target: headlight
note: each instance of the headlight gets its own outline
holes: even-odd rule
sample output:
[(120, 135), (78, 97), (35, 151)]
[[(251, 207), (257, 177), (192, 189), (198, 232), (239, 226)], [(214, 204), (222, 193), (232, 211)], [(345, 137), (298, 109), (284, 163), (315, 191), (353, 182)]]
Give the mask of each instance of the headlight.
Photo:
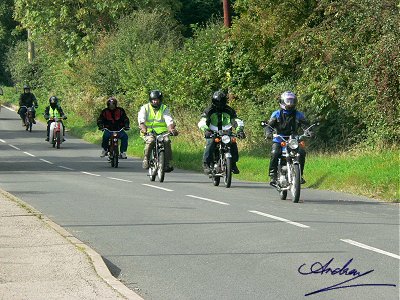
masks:
[(298, 141), (295, 139), (291, 139), (288, 144), (289, 148), (293, 149), (297, 149), (299, 145)]
[(226, 144), (228, 144), (230, 141), (230, 136), (226, 135), (222, 136), (222, 142)]
[(157, 140), (160, 142), (164, 141), (163, 140), (163, 136), (162, 135), (158, 135), (160, 136), (157, 136)]

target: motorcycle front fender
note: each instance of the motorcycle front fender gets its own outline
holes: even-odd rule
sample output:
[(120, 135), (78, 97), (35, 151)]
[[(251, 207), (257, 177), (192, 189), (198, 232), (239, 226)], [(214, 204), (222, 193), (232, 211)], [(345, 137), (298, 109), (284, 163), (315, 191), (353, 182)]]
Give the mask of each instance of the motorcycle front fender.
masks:
[(225, 158), (232, 158), (232, 154), (230, 152), (226, 152), (228, 153), (225, 153)]

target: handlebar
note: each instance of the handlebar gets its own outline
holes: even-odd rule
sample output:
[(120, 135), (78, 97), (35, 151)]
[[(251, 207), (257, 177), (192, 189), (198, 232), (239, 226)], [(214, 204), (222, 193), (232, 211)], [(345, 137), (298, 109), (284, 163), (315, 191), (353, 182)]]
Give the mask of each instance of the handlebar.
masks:
[(130, 129), (122, 128), (120, 130), (116, 131), (109, 130), (108, 128), (103, 128), (100, 130), (105, 131), (107, 131), (111, 133), (118, 133), (125, 130), (129, 130)]

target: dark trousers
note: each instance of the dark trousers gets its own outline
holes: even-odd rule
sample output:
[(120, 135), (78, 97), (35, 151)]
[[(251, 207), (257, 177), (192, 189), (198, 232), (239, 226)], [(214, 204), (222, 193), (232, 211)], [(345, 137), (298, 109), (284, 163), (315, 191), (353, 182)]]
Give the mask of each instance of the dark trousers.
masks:
[[(270, 163), (269, 168), (269, 175), (276, 174), (277, 170), (279, 157), (281, 156), (282, 150), (280, 143), (273, 143), (272, 147)], [(303, 174), (305, 163), (306, 152), (304, 149), (300, 148), (299, 149), (299, 155), (300, 153), (299, 159), (301, 171), (302, 176)]]
[[(24, 120), (25, 120), (25, 115), (27, 111), (27, 108), (25, 107), (20, 107), (18, 111), (18, 115), (19, 114), (21, 119)], [(32, 108), (32, 117), (35, 118), (35, 110), (36, 109)]]
[[(203, 155), (203, 163), (205, 163), (209, 165), (213, 162), (213, 156), (215, 151), (216, 143), (215, 143), (213, 138), (206, 138), (206, 144), (205, 149)], [(232, 161), (234, 163), (238, 162), (239, 159), (238, 148), (236, 143), (231, 143), (231, 147)]]

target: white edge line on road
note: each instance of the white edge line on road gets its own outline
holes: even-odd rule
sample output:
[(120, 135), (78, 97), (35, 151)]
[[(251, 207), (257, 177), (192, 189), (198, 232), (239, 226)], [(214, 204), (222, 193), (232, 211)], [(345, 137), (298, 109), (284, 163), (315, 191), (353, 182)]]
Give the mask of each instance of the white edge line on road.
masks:
[(396, 258), (400, 260), (400, 256), (383, 250), (373, 247), (357, 242), (350, 239), (341, 239), (341, 241), (351, 244), (355, 246), (359, 247), (376, 252), (382, 254), (395, 258)]
[(8, 109), (6, 110), (13, 111), (14, 113), (15, 110), (6, 106), (2, 105), (1, 104), (2, 107)]
[(107, 177), (108, 179), (115, 180), (119, 181), (132, 183), (133, 181), (123, 179), (111, 177)]
[(22, 152), (25, 154), (32, 157), (36, 157), (36, 156), (28, 152)]
[(81, 173), (92, 176), (95, 176), (100, 177), (101, 175), (91, 173), (87, 172), (81, 171)]
[(279, 217), (264, 213), (257, 211), (252, 211), (254, 210), (248, 212), (252, 213), (267, 217), (277, 220), (293, 225), (303, 228), (308, 228), (311, 227), (297, 222), (292, 221)]
[(154, 188), (160, 189), (165, 191), (172, 192), (173, 190), (165, 188), (163, 188), (161, 187), (148, 184), (142, 184), (142, 185)]
[(64, 169), (73, 171), (74, 169), (68, 167), (62, 166), (58, 166), (59, 168), (63, 168)]
[(53, 163), (44, 159), (39, 159), (42, 161), (49, 164), (53, 164)]
[(21, 149), (11, 144), (9, 144), (9, 146), (17, 150), (21, 150)]
[(6, 141), (2, 139), (0, 139), (0, 142), (5, 143), (6, 143)]
[(206, 198), (196, 196), (192, 195), (185, 195), (188, 197), (194, 198), (210, 202), (219, 204), (224, 205), (229, 205), (231, 204), (219, 201)]

